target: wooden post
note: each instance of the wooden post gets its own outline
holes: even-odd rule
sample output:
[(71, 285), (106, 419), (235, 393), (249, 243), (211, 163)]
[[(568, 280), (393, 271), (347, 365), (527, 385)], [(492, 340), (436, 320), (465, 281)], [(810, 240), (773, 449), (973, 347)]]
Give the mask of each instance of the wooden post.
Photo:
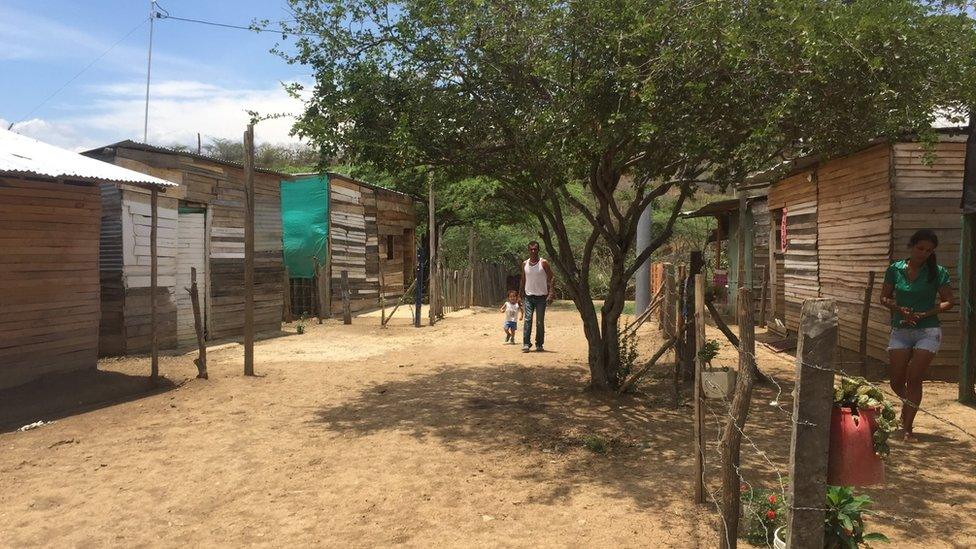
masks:
[[(778, 276), (776, 264), (776, 244), (778, 236), (778, 225), (773, 210), (769, 210), (770, 221), (768, 255), (768, 260), (767, 275), (769, 290), (769, 313), (771, 318), (775, 319), (777, 314), (778, 302), (777, 287), (778, 289)], [(775, 321), (770, 324), (775, 325)]]
[(283, 285), (282, 320), (287, 323), (293, 322), (291, 303), (291, 292), (290, 275), (286, 266), (283, 270)]
[(340, 284), (341, 282), (342, 307), (343, 319), (343, 324), (348, 325), (352, 324), (351, 315), (350, 294), (348, 280), (348, 273), (346, 270), (342, 270)]
[(245, 233), (244, 266), (244, 375), (249, 376), (254, 376), (254, 227), (254, 143), (253, 124), (249, 124), (244, 135), (245, 160), (244, 165), (245, 179), (244, 183), (245, 207), (244, 225)]
[(663, 265), (664, 273), (664, 290), (662, 307), (661, 326), (665, 339), (669, 339), (676, 335), (675, 317), (676, 313), (675, 309), (677, 298), (676, 293), (675, 266), (669, 262)]
[[(469, 273), (472, 272), (474, 266), (477, 260), (477, 249), (476, 245), (477, 239), (477, 234), (474, 226), (472, 225), (469, 230), (468, 255), (468, 267)], [(466, 295), (467, 303), (467, 307), (472, 307), (474, 303), (474, 297), (473, 284), (469, 284), (468, 292)]]
[(421, 314), (423, 290), (423, 268), (425, 260), (424, 254), (422, 246), (418, 246), (417, 255), (418, 260), (417, 261), (415, 280), (414, 323), (414, 327), (421, 328)]
[(738, 214), (739, 219), (738, 226), (738, 238), (737, 263), (736, 267), (737, 271), (737, 287), (752, 287), (746, 284), (746, 263), (745, 259), (746, 251), (745, 241), (746, 237), (747, 208), (748, 206), (745, 193), (741, 188), (738, 192), (739, 205)]
[(790, 485), (787, 500), (791, 506), (788, 527), (788, 547), (794, 549), (819, 548), (823, 546), (827, 468), (834, 375), (832, 371), (838, 336), (838, 317), (833, 299), (810, 299), (803, 303), (799, 323), (796, 365), (796, 379), (790, 459)]
[(974, 265), (976, 258), (976, 213), (963, 215), (962, 237), (960, 251), (960, 264), (961, 268), (960, 291), (963, 342), (959, 376), (959, 401), (965, 403), (976, 403), (976, 392), (974, 392), (974, 378), (976, 378), (976, 269)]
[(158, 284), (158, 256), (157, 252), (158, 214), (158, 189), (154, 187), (151, 190), (151, 224), (150, 245), (151, 265), (150, 280), (151, 338), (151, 373), (150, 377), (153, 384), (157, 384), (159, 373), (157, 296)]
[(433, 326), (436, 321), (436, 305), (438, 293), (436, 263), (437, 265), (436, 248), (437, 232), (435, 218), (435, 200), (433, 178), (433, 174), (428, 174), (428, 217), (429, 251), (428, 268), (430, 281), (428, 291), (429, 296), (428, 303), (429, 308), (428, 313), (429, 326)]
[(327, 261), (319, 262), (318, 258), (313, 258), (315, 269), (315, 279), (316, 287), (318, 318), (318, 323), (321, 324), (325, 318), (331, 318), (331, 304), (329, 296), (329, 280), (330, 276)]
[[(761, 283), (759, 299), (760, 299), (759, 322), (760, 327), (766, 327), (766, 310), (767, 312), (766, 304), (767, 282), (767, 266), (761, 266)], [(742, 318), (741, 314), (738, 318)], [(753, 318), (751, 314), (749, 318)]]
[(206, 345), (204, 335), (203, 323), (200, 306), (198, 287), (196, 280), (196, 271), (195, 267), (191, 267), (191, 287), (186, 289), (189, 293), (194, 317), (194, 322), (199, 352), (199, 356), (194, 361), (198, 369), (198, 373), (197, 378), (208, 379), (206, 351)]
[(385, 290), (385, 277), (384, 273), (385, 267), (385, 261), (381, 258), (378, 265), (380, 265), (379, 272), (379, 304), (381, 308), (381, 326), (386, 326), (386, 313)]
[(867, 375), (867, 346), (868, 326), (871, 303), (876, 274), (873, 270), (868, 273), (868, 282), (865, 291), (863, 300), (860, 324), (859, 354), (860, 356), (860, 375), (863, 377)]
[(737, 528), (740, 516), (740, 488), (741, 482), (739, 474), (741, 439), (748, 415), (752, 389), (756, 377), (755, 350), (755, 328), (753, 316), (753, 307), (751, 291), (746, 286), (738, 290), (739, 332), (739, 367), (734, 394), (730, 408), (731, 419), (726, 423), (721, 441), (722, 493), (722, 520), (719, 544), (720, 549), (735, 549), (737, 545)]
[(704, 428), (704, 409), (702, 379), (702, 373), (704, 366), (700, 354), (705, 344), (704, 301), (705, 283), (703, 274), (696, 274), (694, 279), (695, 287), (695, 369), (694, 384), (694, 408), (695, 466), (694, 495), (696, 503), (705, 503), (704, 474), (705, 457)]
[(682, 367), (684, 378), (687, 382), (694, 379), (695, 364), (695, 335), (697, 332), (694, 324), (695, 320), (693, 307), (694, 303), (695, 276), (703, 272), (703, 255), (701, 251), (692, 251), (689, 256), (689, 268), (686, 279), (685, 290), (687, 294), (684, 299), (688, 302), (689, 308), (685, 322), (692, 325), (685, 331), (684, 344), (684, 348), (682, 352), (683, 363)]
[(679, 265), (677, 281), (678, 285), (677, 296), (677, 301), (675, 304), (675, 328), (674, 333), (678, 335), (679, 339), (674, 346), (674, 378), (673, 382), (674, 394), (674, 405), (676, 409), (680, 406), (682, 377), (682, 365), (684, 361), (685, 348), (683, 343), (685, 323), (683, 306), (684, 308), (686, 281), (685, 265)]
[(324, 281), (320, 283), (319, 289), (324, 288), (324, 300), (323, 304), (325, 308), (325, 314), (326, 318), (332, 318), (332, 279), (333, 275), (332, 266), (332, 252), (331, 229), (326, 241), (327, 247), (327, 253), (322, 272), (324, 273)]
[(724, 214), (721, 216), (716, 216), (715, 218), (717, 222), (715, 246), (715, 269), (721, 269), (721, 257), (722, 259), (721, 245), (724, 238), (722, 231), (722, 217), (726, 216)]

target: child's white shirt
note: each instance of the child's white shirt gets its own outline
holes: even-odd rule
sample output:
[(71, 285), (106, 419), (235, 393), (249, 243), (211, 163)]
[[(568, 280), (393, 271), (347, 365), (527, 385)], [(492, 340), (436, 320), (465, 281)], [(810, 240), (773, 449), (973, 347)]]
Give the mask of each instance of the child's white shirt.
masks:
[(506, 322), (517, 322), (519, 309), (519, 304), (506, 301), (505, 304), (505, 318)]

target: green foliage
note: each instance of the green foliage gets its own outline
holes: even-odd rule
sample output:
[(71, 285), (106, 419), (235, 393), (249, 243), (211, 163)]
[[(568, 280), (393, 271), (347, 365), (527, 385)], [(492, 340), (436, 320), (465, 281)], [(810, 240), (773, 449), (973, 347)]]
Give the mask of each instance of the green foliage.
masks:
[[(294, 19), (282, 23), (282, 33), (295, 38), (294, 47), (277, 49), (290, 62), (312, 68), (316, 82), (307, 94), (298, 84), (289, 88), (306, 103), (293, 131), (311, 141), (325, 158), (340, 158), (395, 175), (397, 184), (421, 192), (432, 173), (446, 227), (476, 217), (491, 224), (516, 210), (515, 221), (534, 224), (554, 266), (579, 309), (590, 344), (605, 349), (616, 341), (616, 330), (627, 284), (635, 270), (635, 238), (639, 214), (658, 199), (651, 254), (673, 237), (676, 214), (700, 182), (724, 186), (801, 154), (835, 155), (857, 148), (872, 139), (914, 132), (929, 137), (936, 110), (964, 111), (973, 103), (975, 44), (972, 19), (920, 0), (761, 0), (745, 2), (691, 2), (687, 0), (486, 1), (482, 0), (288, 0)], [(599, 319), (591, 297), (606, 288)], [(618, 365), (593, 363), (590, 372), (612, 371)], [(609, 375), (593, 379), (600, 386), (617, 376)]]
[(855, 549), (862, 546), (869, 547), (868, 542), (889, 542), (888, 538), (880, 533), (865, 533), (864, 516), (871, 513), (867, 508), (873, 503), (869, 495), (857, 495), (851, 487), (829, 486), (826, 501), (828, 510), (825, 521), (825, 534), (824, 545), (825, 549)]
[(609, 448), (609, 442), (604, 438), (598, 435), (587, 435), (583, 441), (585, 447), (591, 451), (598, 454), (606, 454)]
[(308, 318), (306, 313), (302, 313), (296, 325), (296, 334), (304, 334), (305, 332), (307, 322)]
[(617, 371), (617, 384), (623, 383), (629, 376), (637, 362), (639, 354), (638, 348), (639, 340), (636, 330), (631, 330), (631, 324), (627, 323), (624, 328), (619, 332), (618, 341), (619, 368)]
[(718, 340), (712, 339), (706, 341), (697, 356), (703, 363), (708, 364), (717, 356), (718, 352), (721, 348), (721, 344)]
[(781, 526), (785, 525), (786, 509), (782, 496), (776, 491), (760, 488), (753, 488), (743, 483), (740, 493), (740, 500), (742, 504), (742, 512), (741, 517), (745, 524), (745, 539), (755, 546), (766, 546), (771, 545), (775, 530)]
[(873, 435), (875, 453), (885, 459), (891, 451), (887, 442), (890, 434), (898, 428), (898, 422), (893, 406), (884, 393), (862, 377), (848, 377), (844, 376), (835, 388), (834, 397), (834, 406), (850, 408), (856, 418), (859, 410), (868, 409), (877, 409), (878, 413), (876, 417), (878, 426)]

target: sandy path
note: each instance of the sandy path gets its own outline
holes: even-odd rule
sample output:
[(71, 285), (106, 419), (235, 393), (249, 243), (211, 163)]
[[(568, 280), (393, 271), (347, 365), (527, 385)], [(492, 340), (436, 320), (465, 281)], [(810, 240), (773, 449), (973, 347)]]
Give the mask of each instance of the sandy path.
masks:
[[(527, 546), (714, 547), (714, 507), (696, 508), (690, 501), (690, 409), (673, 410), (666, 371), (639, 396), (608, 400), (583, 392), (585, 345), (574, 310), (550, 310), (546, 353), (522, 355), (517, 347), (502, 345), (499, 314), (460, 312), (432, 328), (414, 329), (397, 317), (388, 330), (379, 330), (377, 318), (357, 318), (353, 326), (311, 325), (307, 334), (262, 341), (256, 347), (257, 378), (243, 378), (239, 345), (212, 352), (209, 381), (190, 379), (177, 390), (68, 417), (33, 431), (0, 434), (0, 546), (306, 546)], [(902, 452), (896, 447), (891, 486), (872, 493), (890, 514), (917, 516), (915, 524), (878, 523), (901, 547), (926, 539), (936, 546), (973, 546), (973, 445), (922, 418), (919, 429), (938, 429), (939, 440)], [(777, 468), (785, 464), (784, 419), (767, 405), (775, 391), (760, 389), (750, 426)], [(976, 414), (943, 398), (952, 386), (935, 386), (933, 404), (972, 427)], [(775, 467), (746, 451), (744, 474), (759, 483), (773, 480)], [(188, 356), (163, 358), (162, 374), (178, 382), (195, 372)], [(613, 440), (607, 456), (585, 450), (580, 440), (594, 433)], [(102, 365), (126, 373), (143, 373), (149, 368), (142, 357)], [(789, 361), (769, 357), (766, 367), (788, 380)], [(966, 519), (946, 536), (944, 520)], [(644, 347), (654, 346), (656, 330), (646, 329)], [(906, 542), (908, 531), (922, 536)]]

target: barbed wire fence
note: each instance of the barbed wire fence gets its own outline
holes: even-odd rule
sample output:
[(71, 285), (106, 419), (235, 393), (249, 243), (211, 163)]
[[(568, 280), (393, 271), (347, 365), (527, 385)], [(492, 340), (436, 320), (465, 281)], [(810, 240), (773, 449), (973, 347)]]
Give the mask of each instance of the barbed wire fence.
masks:
[[(826, 476), (808, 473), (817, 469), (827, 471), (830, 420), (835, 376), (850, 378), (859, 377), (847, 368), (861, 370), (861, 361), (834, 362), (837, 345), (837, 314), (833, 299), (810, 300), (804, 303), (799, 338), (803, 341), (797, 349), (795, 386), (788, 394), (783, 382), (772, 375), (763, 376), (776, 393), (767, 406), (791, 425), (792, 435), (789, 462), (785, 464), (747, 432), (745, 427), (752, 398), (751, 384), (756, 381), (760, 359), (755, 350), (755, 340), (742, 332), (744, 325), (754, 326), (751, 290), (741, 287), (739, 307), (739, 342), (728, 342), (738, 355), (737, 359), (719, 353), (708, 365), (710, 371), (736, 368), (740, 375), (731, 401), (726, 387), (717, 385), (709, 376), (701, 376), (703, 365), (696, 357), (696, 381), (692, 399), (698, 399), (694, 421), (703, 423), (707, 414), (715, 434), (710, 444), (696, 443), (696, 489), (708, 500), (699, 502), (715, 506), (719, 525), (719, 547), (730, 548), (737, 547), (740, 513), (740, 492), (760, 485), (757, 479), (761, 472), (747, 474), (739, 463), (740, 444), (776, 478), (776, 492), (786, 512), (791, 547), (817, 546), (822, 543), (826, 512)], [(704, 315), (695, 299), (690, 275), (676, 281), (680, 296), (670, 296), (666, 286), (661, 302), (675, 304), (676, 312), (662, 312), (661, 321), (674, 322), (674, 326), (660, 326), (664, 334), (680, 333), (693, 316), (704, 323)], [(891, 390), (865, 380), (865, 384), (905, 406), (912, 407), (976, 442), (976, 435), (948, 418), (900, 397)], [(724, 475), (721, 493), (708, 486), (704, 463), (713, 453)], [(887, 521), (911, 525), (917, 519), (873, 510), (872, 515)], [(818, 398), (809, 398), (800, 387), (805, 377), (814, 380), (821, 390)], [(749, 513), (765, 528), (759, 509), (750, 505)], [(817, 450), (798, 453), (798, 443)], [(783, 400), (789, 393), (793, 409), (788, 409)], [(707, 387), (713, 398), (704, 399), (703, 386)], [(678, 355), (675, 360), (676, 378), (681, 365)], [(811, 402), (821, 409), (811, 416)], [(741, 372), (747, 372), (752, 379), (741, 380)], [(736, 407), (735, 398), (745, 399)], [(698, 341), (696, 353), (705, 342)], [(774, 532), (766, 531), (769, 540)], [(677, 342), (674, 350), (680, 355)]]

